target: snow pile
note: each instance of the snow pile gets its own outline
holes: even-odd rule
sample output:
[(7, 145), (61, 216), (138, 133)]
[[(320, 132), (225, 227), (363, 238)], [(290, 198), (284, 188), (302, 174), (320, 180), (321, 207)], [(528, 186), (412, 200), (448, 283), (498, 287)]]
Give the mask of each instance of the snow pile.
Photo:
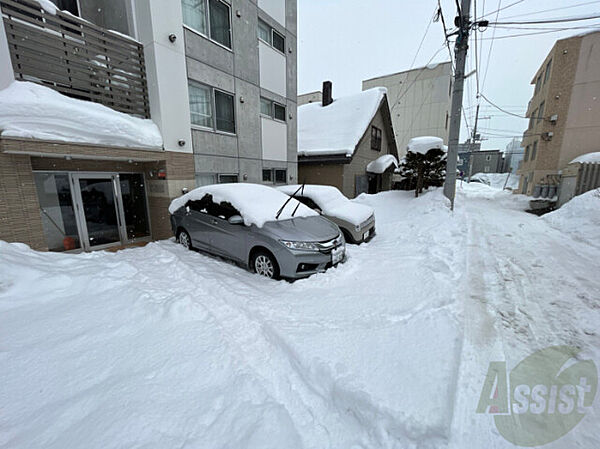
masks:
[(375, 160), (370, 162), (366, 167), (366, 171), (371, 173), (382, 174), (391, 166), (398, 168), (398, 162), (395, 156), (390, 154), (386, 154), (379, 157)]
[(70, 98), (50, 88), (29, 82), (15, 81), (6, 88), (0, 91), (0, 132), (2, 136), (32, 138), (47, 140), (132, 147), (162, 148), (163, 143), (159, 129), (151, 120), (139, 118), (119, 112), (97, 103)]
[(447, 152), (447, 148), (444, 144), (442, 139), (438, 137), (428, 136), (422, 136), (420, 137), (415, 137), (410, 139), (407, 146), (407, 151), (415, 153), (426, 154), (429, 150), (434, 149), (440, 149)]
[[(24, 245), (0, 243), (0, 447), (15, 449), (243, 448), (247, 449), (512, 448), (496, 431), (493, 415), (474, 413), (490, 361), (506, 361), (509, 370), (540, 347), (560, 344), (577, 345), (585, 359), (600, 360), (597, 249), (569, 238), (536, 216), (505, 208), (502, 201), (514, 201), (517, 196), (479, 183), (472, 188), (493, 192), (496, 199), (458, 194), (453, 213), (439, 188), (415, 198), (413, 192), (393, 191), (361, 196), (356, 201), (376, 209), (378, 237), (368, 245), (348, 246), (349, 261), (320, 275), (292, 283), (268, 281), (237, 266), (165, 241), (113, 253), (65, 254), (33, 252)], [(597, 420), (599, 400), (582, 421), (552, 447), (600, 448)]]
[[(287, 195), (273, 188), (264, 185), (247, 183), (232, 183), (230, 184), (218, 184), (199, 187), (173, 200), (169, 207), (169, 211), (172, 215), (176, 210), (182, 207), (189, 201), (200, 200), (206, 195), (212, 195), (212, 200), (216, 203), (227, 202), (240, 212), (247, 226), (255, 225), (260, 228), (267, 222), (277, 220), (276, 216), (279, 210), (289, 198)], [(296, 200), (292, 199), (287, 204), (280, 215), (278, 221), (292, 218), (315, 216), (319, 214)], [(292, 217), (297, 205), (299, 206)]]
[(500, 189), (504, 188), (513, 190), (518, 188), (520, 176), (515, 174), (503, 173), (477, 173), (471, 177), (471, 180), (477, 180), (493, 188)]
[(352, 156), (356, 146), (366, 131), (371, 121), (377, 112), (387, 91), (384, 87), (377, 87), (350, 96), (334, 99), (333, 103), (325, 107), (320, 103), (311, 103), (298, 107), (298, 154), (304, 156), (339, 155)]
[(541, 219), (545, 221), (552, 226), (568, 234), (581, 241), (600, 247), (600, 189), (595, 189), (582, 194), (573, 198), (557, 210), (542, 216)]
[(308, 197), (318, 205), (324, 215), (335, 217), (345, 220), (355, 225), (360, 225), (375, 213), (371, 207), (351, 201), (347, 198), (336, 188), (332, 186), (320, 185), (305, 185), (303, 190), (298, 190), (301, 185), (285, 185), (277, 188), (281, 191), (288, 195), (296, 194), (296, 196), (301, 196)]
[(600, 152), (590, 152), (592, 153), (587, 153), (579, 156), (570, 162), (571, 163), (600, 163)]
[(35, 0), (33, 1), (37, 2), (44, 11), (50, 14), (55, 15), (58, 9), (54, 3), (49, 0)]

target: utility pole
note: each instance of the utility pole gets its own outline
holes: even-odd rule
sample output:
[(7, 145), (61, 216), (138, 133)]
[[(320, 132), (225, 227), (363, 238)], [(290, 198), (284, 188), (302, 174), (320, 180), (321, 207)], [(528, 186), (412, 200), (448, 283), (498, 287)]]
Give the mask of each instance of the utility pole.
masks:
[(471, 0), (462, 0), (460, 9), (455, 24), (459, 27), (455, 47), (455, 76), (452, 96), (451, 113), (447, 159), (446, 176), (444, 187), (444, 195), (451, 201), (451, 211), (454, 207), (456, 179), (457, 157), (460, 131), (466, 60), (468, 45), (468, 37), (471, 26), (469, 18), (470, 12)]
[(473, 131), (470, 145), (469, 146), (469, 172), (468, 176), (469, 182), (472, 175), (472, 160), (471, 155), (473, 151), (473, 147), (475, 144), (476, 135), (477, 131), (477, 126), (479, 114), (480, 104), (478, 103), (477, 105), (475, 118)]

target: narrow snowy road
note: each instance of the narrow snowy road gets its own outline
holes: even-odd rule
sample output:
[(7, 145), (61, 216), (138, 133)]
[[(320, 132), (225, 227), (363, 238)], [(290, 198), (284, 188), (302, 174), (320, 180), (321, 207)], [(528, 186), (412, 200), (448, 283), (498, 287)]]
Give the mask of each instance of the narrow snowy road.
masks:
[[(167, 447), (304, 448), (514, 448), (496, 432), (492, 416), (474, 413), (490, 360), (506, 360), (509, 368), (534, 351), (558, 343), (581, 347), (585, 356), (600, 362), (600, 291), (598, 249), (553, 228), (544, 220), (522, 212), (520, 198), (479, 185), (461, 189), (454, 214), (449, 211), (439, 189), (416, 199), (408, 192), (389, 192), (357, 199), (376, 208), (378, 236), (367, 245), (348, 247), (349, 260), (340, 267), (295, 283), (268, 281), (224, 261), (184, 249), (170, 240), (116, 253), (66, 254), (37, 253), (19, 244), (0, 244), (0, 448), (163, 448)], [(598, 407), (555, 447), (598, 448)]]
[[(515, 447), (502, 439), (495, 429), (491, 415), (476, 415), (475, 411), (489, 362), (494, 361), (506, 361), (509, 370), (526, 357), (536, 351), (554, 345), (566, 345), (582, 349), (582, 357), (600, 361), (600, 309), (599, 248), (590, 242), (576, 241), (570, 236), (553, 228), (543, 219), (513, 209), (519, 203), (501, 193), (489, 193), (487, 189), (475, 185), (462, 194), (461, 206), (467, 225), (467, 262), (465, 271), (463, 305), (464, 335), (462, 356), (450, 447)], [(544, 447), (562, 447), (584, 441), (595, 441), (600, 416), (597, 406), (577, 428), (558, 442)]]

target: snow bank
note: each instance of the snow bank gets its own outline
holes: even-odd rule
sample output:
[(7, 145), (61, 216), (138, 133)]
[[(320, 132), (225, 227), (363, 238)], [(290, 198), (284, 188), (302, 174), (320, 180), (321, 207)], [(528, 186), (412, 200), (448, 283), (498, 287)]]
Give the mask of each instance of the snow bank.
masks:
[(398, 162), (395, 156), (390, 154), (386, 154), (379, 157), (375, 160), (369, 163), (366, 168), (366, 171), (372, 173), (381, 174), (385, 172), (392, 164), (396, 168), (398, 168)]
[(298, 154), (304, 156), (333, 155), (341, 155), (352, 156), (355, 148), (377, 111), (387, 91), (384, 87), (377, 87), (353, 95), (335, 99), (332, 104), (325, 107), (320, 103), (311, 103), (298, 107)]
[(487, 185), (493, 188), (499, 189), (503, 189), (506, 183), (506, 188), (513, 190), (517, 188), (519, 183), (520, 176), (515, 174), (501, 173), (477, 173), (471, 177), (471, 180), (478, 180)]
[(575, 197), (570, 200), (557, 210), (542, 216), (541, 219), (559, 230), (572, 236), (577, 239), (588, 243), (592, 245), (600, 247), (600, 189), (595, 189)]
[[(355, 203), (347, 198), (336, 188), (332, 186), (318, 185), (305, 185), (304, 190), (297, 193), (298, 196), (302, 195), (311, 199), (316, 203), (325, 215), (336, 217), (347, 221), (355, 225), (359, 225), (368, 219), (374, 214), (374, 210), (370, 207), (362, 204)], [(300, 185), (285, 185), (277, 188), (281, 191), (288, 195), (294, 194), (300, 187)]]
[(415, 153), (426, 154), (429, 150), (434, 149), (439, 149), (447, 151), (442, 139), (438, 137), (428, 136), (423, 136), (419, 137), (415, 137), (410, 139), (407, 146), (407, 151)]
[(592, 153), (587, 153), (579, 156), (571, 161), (570, 163), (600, 163), (600, 152), (590, 152)]
[[(229, 184), (218, 184), (199, 187), (173, 200), (168, 208), (171, 214), (191, 200), (199, 200), (208, 194), (212, 195), (213, 201), (217, 203), (228, 202), (240, 212), (247, 226), (255, 225), (260, 228), (267, 222), (276, 220), (276, 214), (283, 205), (289, 198), (289, 196), (273, 188), (264, 185), (247, 183), (233, 183)], [(287, 204), (278, 219), (282, 220), (299, 217), (317, 216), (316, 212), (292, 198)], [(299, 206), (292, 218), (292, 215), (298, 204)]]
[(162, 148), (163, 144), (159, 129), (151, 120), (139, 118), (119, 112), (97, 103), (70, 98), (50, 88), (29, 82), (15, 81), (6, 88), (0, 91), (0, 132), (2, 136), (33, 138), (47, 140), (131, 147)]

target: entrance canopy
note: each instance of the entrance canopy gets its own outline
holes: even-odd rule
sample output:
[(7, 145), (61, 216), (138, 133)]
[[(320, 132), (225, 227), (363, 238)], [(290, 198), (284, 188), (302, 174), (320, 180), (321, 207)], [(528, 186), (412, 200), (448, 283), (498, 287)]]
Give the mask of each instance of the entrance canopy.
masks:
[(398, 168), (398, 162), (396, 157), (390, 154), (386, 154), (379, 157), (367, 165), (366, 170), (369, 173), (378, 174), (382, 174), (386, 171), (391, 167)]

